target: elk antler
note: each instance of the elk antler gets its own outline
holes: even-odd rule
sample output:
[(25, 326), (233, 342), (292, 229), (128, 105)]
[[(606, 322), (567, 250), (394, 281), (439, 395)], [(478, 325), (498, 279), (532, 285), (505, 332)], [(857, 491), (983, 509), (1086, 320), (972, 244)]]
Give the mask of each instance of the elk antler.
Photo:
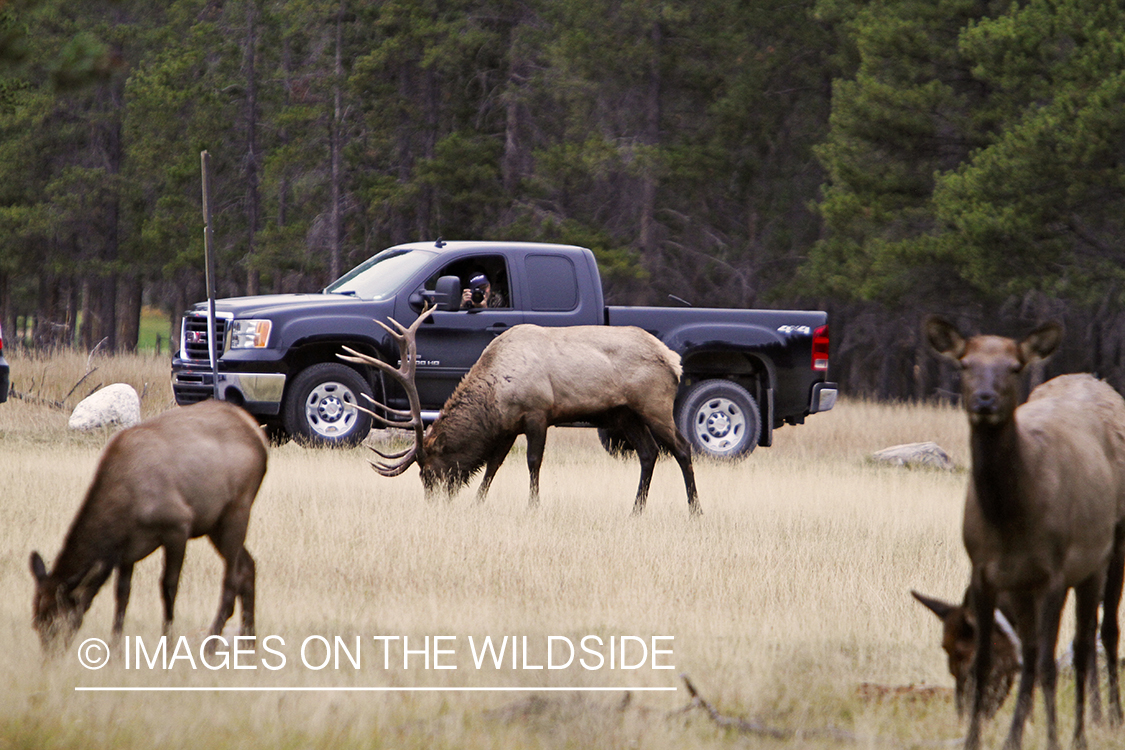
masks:
[(370, 449), (387, 461), (370, 463), (383, 476), (392, 477), (401, 474), (416, 460), (421, 466), (424, 462), (423, 435), (420, 401), (415, 381), (417, 355), (416, 336), (418, 328), (437, 308), (427, 306), (408, 329), (392, 318), (388, 318), (394, 329), (376, 320), (377, 324), (384, 328), (398, 344), (401, 358), (400, 366), (395, 368), (377, 358), (356, 351), (348, 347), (342, 347), (350, 356), (336, 355), (345, 361), (373, 366), (387, 374), (403, 386), (410, 406), (409, 410), (394, 409), (365, 395), (367, 399), (386, 413), (399, 419), (385, 417), (361, 406), (354, 407), (388, 426), (408, 429), (413, 427), (415, 440), (413, 447), (393, 453), (384, 453), (374, 448)]

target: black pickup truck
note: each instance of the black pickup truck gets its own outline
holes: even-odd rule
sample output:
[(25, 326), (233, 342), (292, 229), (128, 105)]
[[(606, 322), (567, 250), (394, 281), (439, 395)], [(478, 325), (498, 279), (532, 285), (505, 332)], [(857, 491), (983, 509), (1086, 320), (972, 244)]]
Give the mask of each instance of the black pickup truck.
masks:
[[(207, 303), (199, 303), (184, 314), (179, 351), (172, 361), (172, 385), (177, 403), (185, 405), (216, 396), (239, 404), (262, 420), (273, 438), (295, 437), (311, 443), (353, 445), (363, 440), (372, 426), (370, 416), (351, 407), (368, 394), (392, 407), (406, 408), (405, 393), (375, 369), (349, 365), (338, 358), (344, 345), (398, 365), (397, 345), (375, 321), (392, 318), (408, 326), (428, 301), (439, 307), (418, 333), (417, 384), (425, 420), (431, 420), (491, 340), (522, 322), (548, 326), (633, 325), (651, 332), (682, 357), (683, 374), (676, 415), (678, 426), (697, 452), (730, 459), (771, 444), (774, 428), (803, 422), (806, 416), (833, 408), (837, 386), (827, 380), (829, 341), (826, 313), (806, 311), (605, 306), (597, 265), (591, 250), (575, 246), (511, 242), (437, 242), (394, 246), (370, 258), (319, 293), (260, 296), (217, 300), (215, 310), (216, 367), (211, 367)], [(488, 305), (471, 308), (469, 289), (487, 283)], [(615, 436), (602, 434), (603, 443), (612, 448)]]

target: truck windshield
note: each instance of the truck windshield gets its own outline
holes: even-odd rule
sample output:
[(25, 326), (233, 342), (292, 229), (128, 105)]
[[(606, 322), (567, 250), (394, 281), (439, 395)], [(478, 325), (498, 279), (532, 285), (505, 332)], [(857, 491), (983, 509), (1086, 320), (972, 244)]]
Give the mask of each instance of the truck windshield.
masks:
[(325, 289), (325, 293), (349, 294), (364, 299), (380, 300), (389, 298), (398, 293), (403, 285), (407, 281), (432, 260), (433, 253), (422, 250), (391, 249), (382, 251), (356, 267), (331, 284)]

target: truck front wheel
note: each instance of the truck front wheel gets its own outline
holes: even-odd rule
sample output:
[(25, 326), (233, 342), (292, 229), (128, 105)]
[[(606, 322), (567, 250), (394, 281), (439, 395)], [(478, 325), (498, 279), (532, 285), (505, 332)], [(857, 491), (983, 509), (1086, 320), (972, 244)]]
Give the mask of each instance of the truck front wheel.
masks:
[(284, 406), (284, 423), (286, 431), (295, 438), (312, 446), (347, 447), (358, 445), (369, 433), (371, 426), (370, 416), (354, 407), (361, 402), (363, 395), (373, 395), (365, 379), (349, 367), (334, 363), (320, 363), (305, 369), (294, 379)]
[(696, 383), (684, 393), (677, 416), (677, 426), (696, 453), (722, 459), (735, 459), (749, 454), (757, 445), (761, 431), (761, 421), (759, 409), (755, 399), (746, 389), (736, 383), (726, 380), (712, 379)]

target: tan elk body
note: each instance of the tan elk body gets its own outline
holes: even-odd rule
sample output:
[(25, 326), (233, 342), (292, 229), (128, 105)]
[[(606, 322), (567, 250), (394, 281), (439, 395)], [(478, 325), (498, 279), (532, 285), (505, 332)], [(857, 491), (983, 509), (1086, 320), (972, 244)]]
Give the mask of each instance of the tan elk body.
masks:
[(1102, 635), (1110, 665), (1111, 702), (1116, 703), (1117, 606), (1120, 600), (1125, 483), (1125, 401), (1110, 386), (1088, 375), (1064, 375), (1042, 384), (1020, 407), (1021, 374), (1027, 366), (1052, 354), (1061, 341), (1061, 327), (1047, 323), (1019, 342), (999, 336), (963, 337), (951, 323), (935, 316), (925, 323), (931, 347), (960, 365), (963, 403), (969, 418), (972, 467), (963, 517), (963, 540), (971, 562), (969, 598), (978, 627), (974, 673), (975, 684), (966, 748), (979, 747), (991, 661), (993, 614), (999, 595), (1005, 595), (1023, 648), (1019, 693), (1005, 747), (1019, 748), (1037, 680), (1044, 694), (1049, 747), (1057, 747), (1055, 650), (1062, 611), (1069, 589), (1075, 589), (1077, 622), (1074, 646), (1076, 713), (1074, 744), (1084, 746), (1084, 710), (1087, 674), (1094, 660), (1098, 604), (1106, 599)]
[(36, 581), (33, 624), (46, 650), (65, 648), (76, 633), (90, 604), (113, 570), (117, 569), (116, 600), (113, 634), (118, 638), (122, 631), (134, 564), (162, 546), (166, 552), (162, 585), (165, 633), (169, 631), (187, 540), (207, 534), (225, 562), (220, 608), (210, 632), (217, 635), (233, 612), (236, 595), (242, 603), (242, 635), (253, 635), (255, 567), (244, 543), (252, 505), (267, 468), (267, 444), (263, 431), (247, 412), (229, 403), (209, 400), (190, 406), (172, 409), (114, 435), (104, 449), (84, 501), (74, 519), (50, 573), (38, 552), (31, 553), (31, 568)]
[(448, 400), (434, 423), (423, 433), (414, 378), (415, 337), (417, 329), (429, 314), (427, 310), (409, 327), (393, 333), (402, 351), (402, 367), (397, 370), (376, 359), (349, 349), (348, 361), (376, 366), (396, 378), (407, 389), (411, 412), (386, 410), (401, 418), (390, 423), (415, 429), (415, 445), (406, 451), (382, 457), (395, 463), (376, 463), (376, 470), (393, 477), (417, 462), (427, 493), (441, 487), (451, 495), (484, 466), (478, 498), (483, 499), (497, 470), (520, 434), (526, 435), (530, 483), (529, 504), (538, 503), (539, 476), (548, 426), (582, 420), (622, 431), (636, 450), (643, 468), (633, 511), (642, 512), (660, 448), (670, 451), (681, 468), (692, 513), (700, 513), (689, 446), (675, 426), (673, 408), (681, 372), (679, 356), (646, 331), (633, 327), (583, 326), (555, 328), (519, 324), (493, 340)]

